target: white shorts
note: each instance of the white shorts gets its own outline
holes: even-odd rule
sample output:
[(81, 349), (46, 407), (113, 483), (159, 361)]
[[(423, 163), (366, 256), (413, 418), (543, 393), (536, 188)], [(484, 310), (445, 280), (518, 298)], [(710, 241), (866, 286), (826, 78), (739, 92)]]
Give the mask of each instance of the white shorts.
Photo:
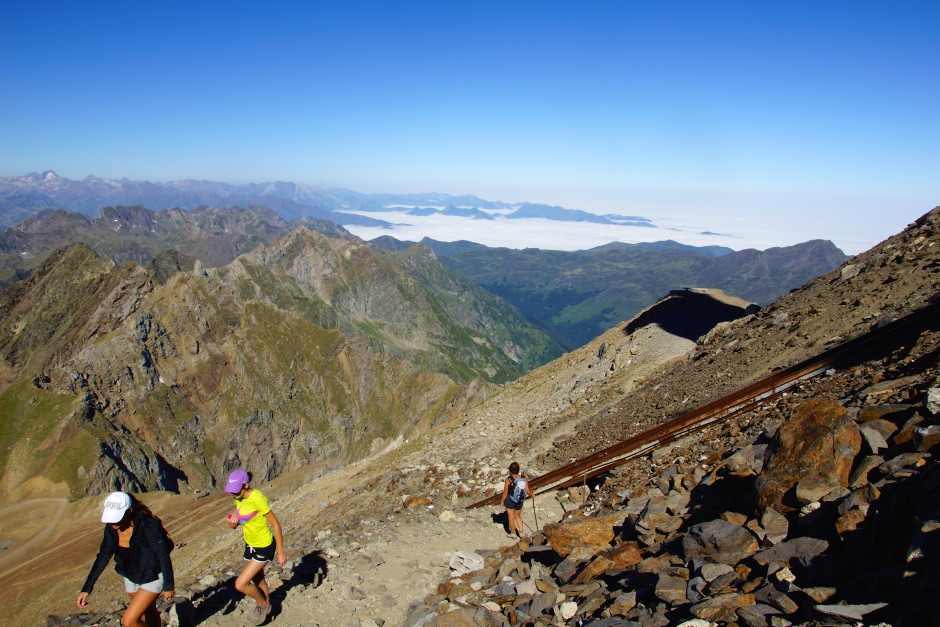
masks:
[(135, 593), (140, 589), (157, 594), (161, 593), (164, 589), (164, 581), (162, 573), (157, 577), (159, 578), (144, 584), (138, 584), (131, 582), (128, 578), (124, 578), (125, 591), (128, 593)]

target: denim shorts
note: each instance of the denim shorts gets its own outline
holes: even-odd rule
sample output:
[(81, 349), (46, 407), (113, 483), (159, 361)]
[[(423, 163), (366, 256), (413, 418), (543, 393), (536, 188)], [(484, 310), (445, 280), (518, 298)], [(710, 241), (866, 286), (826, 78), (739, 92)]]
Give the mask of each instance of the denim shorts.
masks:
[(135, 593), (139, 590), (143, 590), (157, 594), (163, 592), (164, 588), (164, 581), (162, 573), (158, 577), (158, 578), (150, 582), (142, 584), (137, 584), (124, 577), (124, 581), (125, 591), (128, 593)]

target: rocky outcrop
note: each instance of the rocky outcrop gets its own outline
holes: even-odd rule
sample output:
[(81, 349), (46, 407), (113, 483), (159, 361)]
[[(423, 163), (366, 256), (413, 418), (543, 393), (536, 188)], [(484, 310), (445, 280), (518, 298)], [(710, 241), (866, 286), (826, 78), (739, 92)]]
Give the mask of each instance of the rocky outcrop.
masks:
[[(427, 297), (422, 305), (381, 296), (406, 277), (360, 244), (336, 241), (304, 231), (267, 252), (268, 256), (291, 260), (286, 267), (252, 265), (266, 253), (262, 250), (227, 269), (207, 271), (194, 263), (192, 273), (177, 273), (161, 283), (133, 263), (117, 268), (80, 244), (60, 253), (26, 281), (2, 293), (0, 351), (8, 378), (29, 375), (32, 386), (14, 387), (8, 394), (80, 399), (91, 417), (69, 422), (73, 408), (60, 403), (64, 416), (51, 411), (42, 417), (54, 435), (36, 463), (16, 474), (54, 472), (71, 494), (91, 494), (117, 487), (139, 490), (211, 488), (234, 467), (245, 467), (263, 480), (314, 462), (331, 468), (371, 454), (395, 438), (426, 428), (456, 412), (489, 389), (484, 383), (460, 388), (452, 378), (426, 370), (445, 363), (451, 374), (474, 375), (474, 365), (460, 361), (464, 355), (484, 373), (509, 372), (508, 358), (499, 357), (483, 335), (458, 334), (448, 351), (426, 337), (422, 322), (443, 311)], [(356, 250), (354, 265), (380, 265), (392, 283), (372, 282), (365, 271), (322, 280), (334, 302), (350, 296), (337, 297), (337, 281), (370, 298), (340, 313), (352, 322), (372, 330), (381, 326), (371, 302), (384, 299), (393, 308), (411, 312), (410, 355), (420, 366), (398, 358), (369, 332), (370, 339), (351, 338), (315, 323), (331, 317), (317, 313), (324, 305), (316, 289), (298, 290), (298, 282), (284, 271), (302, 265), (317, 275), (314, 257), (332, 245), (340, 254), (322, 256), (340, 266), (351, 262), (342, 251)], [(22, 438), (23, 455), (35, 458), (36, 443)], [(48, 460), (58, 459), (69, 466), (53, 470)]]
[[(930, 533), (940, 528), (940, 469), (930, 447), (920, 451), (911, 439), (891, 437), (882, 451), (882, 462), (848, 487), (849, 470), (870, 466), (860, 438), (858, 416), (886, 415), (898, 434), (912, 414), (934, 427), (940, 416), (926, 409), (924, 401), (935, 387), (919, 385), (894, 388), (894, 393), (912, 400), (900, 412), (896, 405), (843, 405), (831, 400), (809, 400), (796, 407), (787, 423), (770, 425), (751, 436), (737, 439), (712, 463), (681, 461), (702, 458), (708, 441), (669, 453), (671, 463), (650, 478), (645, 489), (612, 508), (593, 502), (517, 544), (497, 550), (477, 550), (484, 561), (472, 572), (453, 572), (452, 578), (411, 613), (407, 625), (493, 624), (691, 625), (696, 624), (765, 626), (832, 624), (841, 620), (898, 625), (930, 624), (937, 587), (935, 544)], [(780, 498), (767, 503), (761, 495), (793, 490), (814, 497), (800, 508), (778, 507)], [(761, 470), (741, 476), (739, 459), (749, 457), (754, 446), (766, 449)], [(935, 365), (916, 378), (940, 385), (940, 372)], [(813, 491), (802, 492), (790, 478), (812, 478)]]

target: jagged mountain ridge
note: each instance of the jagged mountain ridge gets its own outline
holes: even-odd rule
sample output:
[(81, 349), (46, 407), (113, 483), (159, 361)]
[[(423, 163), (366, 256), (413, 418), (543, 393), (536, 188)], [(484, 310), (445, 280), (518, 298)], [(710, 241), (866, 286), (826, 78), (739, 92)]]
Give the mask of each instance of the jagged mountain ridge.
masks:
[[(585, 337), (595, 337), (617, 321), (631, 316), (670, 290), (693, 285), (722, 285), (727, 292), (755, 301), (774, 297), (833, 267), (844, 256), (828, 242), (815, 242), (764, 251), (723, 251), (708, 247), (699, 249), (668, 241), (633, 245), (613, 244), (597, 249), (572, 254), (558, 251), (492, 249), (472, 242), (440, 242), (426, 237), (421, 243), (431, 248), (444, 263), (474, 281), (462, 283), (461, 291), (470, 290), (475, 283), (510, 302), (567, 348), (579, 345)], [(269, 245), (300, 224), (329, 235), (350, 235), (344, 228), (330, 221), (308, 218), (285, 221), (267, 207), (253, 205), (245, 207), (151, 210), (141, 207), (104, 207), (95, 218), (61, 210), (50, 210), (0, 234), (0, 285), (22, 278), (51, 251), (78, 240), (120, 263), (130, 260), (143, 265), (168, 250), (175, 250), (212, 268), (229, 263), (237, 256), (260, 245)], [(415, 244), (386, 236), (370, 242), (383, 250), (404, 251)], [(442, 292), (453, 292), (453, 286), (437, 293), (446, 303), (452, 300)], [(433, 290), (435, 270), (424, 278)], [(541, 365), (545, 360), (529, 359), (526, 364)], [(492, 298), (477, 290), (476, 299)], [(463, 324), (474, 324), (472, 318), (464, 317)], [(179, 267), (192, 268), (191, 259)]]
[[(478, 315), (472, 296), (442, 304), (403, 264), (379, 256), (362, 240), (332, 238), (301, 227), (268, 248), (259, 247), (221, 268), (209, 269), (194, 261), (190, 272), (166, 272), (161, 283), (155, 272), (129, 262), (118, 266), (78, 243), (49, 257), (33, 275), (0, 293), (0, 355), (3, 359), (6, 451), (0, 489), (5, 493), (94, 493), (122, 486), (133, 490), (208, 487), (235, 464), (253, 465), (258, 477), (271, 478), (288, 469), (315, 463), (338, 465), (360, 457), (415, 429), (423, 429), (488, 389), (484, 383), (458, 386), (477, 377), (498, 381), (513, 378), (530, 357), (520, 338), (549, 351), (562, 349), (511, 310), (488, 301), (475, 329), (461, 325), (455, 313), (468, 306)], [(248, 441), (272, 449), (272, 454), (261, 460), (242, 458)], [(46, 434), (37, 452), (34, 429)]]
[(137, 205), (130, 207), (103, 207), (94, 218), (83, 214), (61, 210), (46, 210), (0, 233), (0, 285), (24, 278), (49, 253), (74, 242), (81, 242), (120, 264), (129, 260), (143, 265), (167, 250), (176, 250), (201, 261), (205, 266), (212, 267), (228, 264), (238, 256), (260, 245), (270, 245), (300, 225), (332, 236), (351, 236), (344, 228), (328, 220), (316, 218), (294, 219), (288, 222), (267, 207), (257, 205), (226, 207), (199, 207), (190, 211), (177, 208), (153, 211)]

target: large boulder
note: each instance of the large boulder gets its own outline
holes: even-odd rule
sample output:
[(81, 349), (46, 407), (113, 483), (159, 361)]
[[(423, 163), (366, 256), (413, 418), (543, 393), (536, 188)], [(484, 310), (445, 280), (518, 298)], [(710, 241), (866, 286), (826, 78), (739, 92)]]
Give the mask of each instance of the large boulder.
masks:
[(853, 463), (861, 448), (862, 438), (859, 428), (846, 409), (832, 400), (813, 400), (801, 405), (793, 416), (780, 427), (768, 451), (763, 470), (756, 480), (759, 509), (771, 507), (782, 513), (790, 512), (798, 507), (797, 494), (825, 495), (825, 485), (832, 489), (848, 486)]
[(562, 522), (548, 525), (543, 530), (547, 542), (561, 557), (566, 557), (577, 547), (587, 547), (594, 555), (608, 550), (615, 535), (614, 528), (623, 524), (624, 516), (621, 512), (585, 518), (575, 518), (567, 519)]

